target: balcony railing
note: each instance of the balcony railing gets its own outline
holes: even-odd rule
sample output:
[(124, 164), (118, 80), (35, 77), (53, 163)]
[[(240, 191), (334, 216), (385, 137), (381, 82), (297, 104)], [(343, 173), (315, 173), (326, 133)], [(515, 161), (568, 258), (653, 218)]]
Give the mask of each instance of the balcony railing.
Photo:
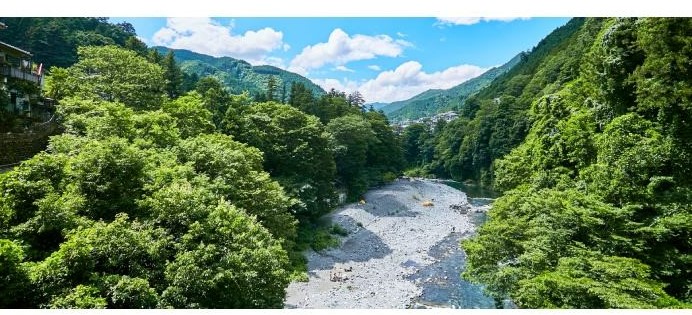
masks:
[(28, 72), (24, 70), (17, 68), (11, 67), (7, 65), (0, 65), (0, 74), (7, 77), (11, 77), (20, 79), (32, 82), (38, 84), (40, 83), (41, 77), (32, 72)]

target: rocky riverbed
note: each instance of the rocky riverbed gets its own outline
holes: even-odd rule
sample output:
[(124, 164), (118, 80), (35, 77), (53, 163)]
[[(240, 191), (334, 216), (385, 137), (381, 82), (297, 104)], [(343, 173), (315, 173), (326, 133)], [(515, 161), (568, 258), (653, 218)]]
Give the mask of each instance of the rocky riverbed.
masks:
[(324, 219), (341, 226), (350, 233), (341, 239), (341, 246), (319, 252), (307, 251), (309, 282), (293, 282), (288, 286), (285, 304), (287, 308), (381, 308), (444, 307), (493, 308), (493, 300), (483, 295), (480, 288), (458, 278), (466, 256), (458, 248), (459, 240), (472, 234), (479, 219), (478, 215), (490, 207), (483, 202), (470, 203), (464, 193), (440, 182), (412, 179), (399, 179), (393, 183), (367, 193), (363, 202), (345, 205), (331, 213)]

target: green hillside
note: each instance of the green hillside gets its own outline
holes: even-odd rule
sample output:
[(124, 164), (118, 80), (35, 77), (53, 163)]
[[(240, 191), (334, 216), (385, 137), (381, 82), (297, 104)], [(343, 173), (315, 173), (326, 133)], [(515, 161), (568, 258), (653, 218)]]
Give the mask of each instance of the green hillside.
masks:
[(418, 159), (408, 163), (438, 175), (463, 180), (479, 180), (503, 195), (494, 201), (486, 222), (471, 239), (461, 242), (467, 255), (465, 278), (484, 285), (500, 306), (503, 299), (511, 299), (521, 308), (689, 308), (692, 301), (692, 210), (690, 206), (692, 191), (690, 159), (692, 155), (690, 118), (692, 114), (692, 64), (689, 57), (692, 50), (692, 20), (684, 18), (576, 18), (556, 30), (544, 39), (512, 69), (466, 101), (459, 118), (431, 132), (419, 123), (403, 131), (406, 156)]
[(504, 74), (497, 77), (490, 85), (468, 98), (459, 110), (460, 118), (450, 123), (440, 136), (436, 144), (437, 158), (431, 167), (439, 176), (448, 176), (460, 180), (479, 180), (488, 185), (492, 182), (492, 172), (491, 165), (494, 160), (503, 156), (522, 141), (526, 135), (531, 123), (528, 112), (533, 102), (541, 96), (555, 92), (564, 84), (577, 76), (582, 62), (587, 58), (585, 54), (592, 44), (593, 38), (600, 29), (601, 20), (591, 20), (585, 24), (586, 19), (571, 19), (566, 25), (557, 29), (542, 40), (527, 54), (522, 55), (518, 64)]
[(407, 100), (395, 102), (381, 108), (390, 119), (396, 121), (407, 119), (414, 119), (431, 116), (441, 112), (452, 110), (457, 110), (469, 96), (487, 86), (498, 76), (508, 71), (521, 60), (521, 53), (506, 63), (499, 67), (495, 67), (476, 77), (449, 89), (434, 89), (428, 90)]
[(7, 43), (29, 51), (33, 54), (34, 61), (42, 63), (46, 69), (51, 66), (68, 67), (77, 61), (77, 46), (97, 46), (110, 45), (127, 46), (135, 40), (136, 33), (133, 27), (128, 23), (112, 24), (108, 22), (108, 18), (56, 18), (0, 17), (0, 21), (8, 27), (0, 31), (0, 40)]
[(279, 101), (287, 101), (289, 97), (292, 83), (301, 83), (316, 95), (321, 95), (325, 93), (323, 89), (308, 79), (300, 75), (267, 65), (253, 66), (245, 61), (228, 57), (214, 57), (186, 50), (155, 47), (163, 56), (170, 50), (174, 51), (175, 58), (183, 72), (196, 75), (200, 78), (210, 76), (217, 78), (227, 86), (232, 94), (239, 94), (247, 90), (251, 95), (266, 94), (269, 78), (274, 77), (277, 89), (274, 93)]

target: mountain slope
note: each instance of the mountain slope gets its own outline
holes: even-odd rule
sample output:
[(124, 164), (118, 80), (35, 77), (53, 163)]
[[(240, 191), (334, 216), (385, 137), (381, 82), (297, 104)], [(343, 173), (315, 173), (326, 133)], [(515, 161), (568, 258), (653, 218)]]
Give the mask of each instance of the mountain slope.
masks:
[[(523, 308), (690, 308), (692, 301), (692, 172), (692, 121), (692, 64), (689, 57), (692, 50), (692, 18), (589, 18), (584, 21), (574, 20), (544, 40), (525, 63), (531, 71), (517, 71), (480, 93), (477, 100), (468, 100), (469, 104), (480, 104), (473, 120), (460, 119), (448, 132), (447, 144), (461, 143), (460, 153), (448, 160), (462, 174), (490, 158), (497, 157), (488, 168), (494, 173), (494, 186), (505, 193), (494, 201), (488, 220), (473, 238), (462, 243), (467, 255), (465, 278), (484, 284), (497, 301), (507, 297)], [(528, 123), (528, 132), (515, 148), (503, 155), (514, 143), (504, 141), (524, 118)]]
[(66, 18), (58, 18), (42, 17), (38, 18), (28, 17), (0, 17), (0, 22), (5, 24), (8, 28), (0, 30), (0, 40), (7, 43), (28, 51), (33, 54), (33, 60), (38, 63), (42, 63), (46, 69), (52, 66), (68, 67), (77, 61), (77, 47), (91, 45), (99, 46), (110, 45), (126, 46), (127, 42), (136, 35), (134, 28), (128, 23), (113, 24), (108, 22), (108, 18), (84, 18), (80, 17)]
[(497, 78), (485, 88), (467, 98), (459, 111), (460, 117), (444, 129), (437, 142), (436, 147), (439, 157), (431, 167), (439, 176), (450, 177), (460, 180), (475, 179), (490, 185), (492, 179), (492, 162), (508, 153), (522, 141), (528, 132), (531, 122), (527, 114), (533, 102), (542, 96), (554, 92), (564, 84), (577, 76), (585, 53), (593, 43), (593, 38), (600, 29), (602, 20), (590, 20), (587, 24), (585, 19), (575, 18), (562, 27), (558, 28), (537, 44), (529, 53), (521, 55), (519, 63)]
[(434, 114), (455, 109), (462, 105), (465, 99), (469, 96), (487, 86), (497, 77), (508, 71), (521, 60), (521, 53), (499, 67), (492, 68), (479, 76), (453, 87), (449, 89), (434, 89), (428, 90), (407, 100), (395, 102), (381, 108), (391, 120), (415, 119), (428, 116), (433, 116)]
[(172, 50), (176, 60), (183, 71), (189, 74), (194, 74), (200, 77), (213, 76), (225, 84), (233, 94), (239, 94), (247, 90), (252, 95), (260, 93), (264, 95), (267, 91), (267, 82), (272, 76), (275, 80), (277, 90), (273, 92), (279, 100), (288, 99), (292, 83), (303, 83), (313, 94), (320, 95), (326, 93), (323, 89), (308, 79), (300, 75), (271, 66), (266, 65), (258, 66), (253, 66), (246, 61), (229, 57), (214, 57), (181, 49), (170, 49), (165, 47), (155, 47), (161, 54), (165, 54)]

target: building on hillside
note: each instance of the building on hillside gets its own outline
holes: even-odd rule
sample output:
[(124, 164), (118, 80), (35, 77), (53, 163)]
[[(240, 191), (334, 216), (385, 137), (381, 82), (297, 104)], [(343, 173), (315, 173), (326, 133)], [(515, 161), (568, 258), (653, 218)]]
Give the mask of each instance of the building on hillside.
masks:
[(0, 93), (2, 93), (0, 107), (11, 114), (16, 115), (20, 117), (33, 118), (40, 120), (45, 120), (49, 118), (49, 114), (52, 110), (52, 102), (39, 96), (42, 88), (43, 68), (42, 64), (35, 64), (32, 60), (32, 53), (4, 42), (0, 41)]
[(449, 122), (458, 118), (459, 114), (453, 111), (447, 111), (449, 112), (440, 113), (435, 115), (431, 117), (424, 117), (413, 120), (408, 119), (401, 121), (392, 123), (392, 127), (397, 134), (400, 134), (406, 128), (413, 124), (424, 124), (428, 126), (432, 131), (440, 120), (441, 121)]

